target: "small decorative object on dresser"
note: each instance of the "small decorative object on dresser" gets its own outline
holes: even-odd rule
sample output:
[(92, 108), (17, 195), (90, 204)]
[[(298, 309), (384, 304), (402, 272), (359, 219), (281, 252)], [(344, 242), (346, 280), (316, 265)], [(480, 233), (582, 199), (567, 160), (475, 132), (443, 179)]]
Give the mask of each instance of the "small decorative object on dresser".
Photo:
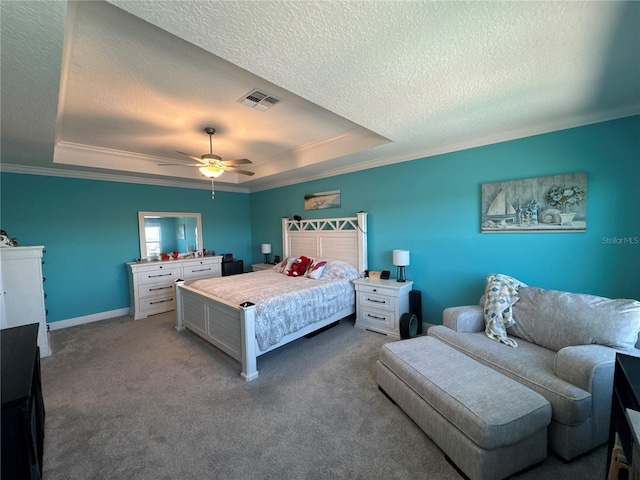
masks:
[(412, 281), (400, 282), (389, 280), (366, 278), (355, 279), (357, 310), (356, 326), (400, 339), (400, 318), (402, 314), (409, 312), (409, 293), (414, 285)]

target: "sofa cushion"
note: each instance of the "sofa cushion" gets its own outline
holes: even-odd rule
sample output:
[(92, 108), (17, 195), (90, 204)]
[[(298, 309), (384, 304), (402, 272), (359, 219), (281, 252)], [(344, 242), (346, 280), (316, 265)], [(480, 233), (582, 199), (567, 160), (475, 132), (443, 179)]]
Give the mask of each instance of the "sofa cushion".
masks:
[(596, 344), (623, 349), (632, 348), (636, 343), (640, 329), (640, 301), (624, 299), (612, 299), (585, 294), (581, 294), (530, 287), (521, 287), (518, 292), (521, 299), (513, 306), (515, 324), (508, 329), (508, 333), (541, 346), (557, 351), (568, 346)]
[(519, 342), (519, 347), (514, 349), (491, 340), (483, 333), (458, 333), (442, 325), (438, 325), (428, 328), (428, 334), (464, 353), (475, 360), (491, 367), (544, 396), (551, 403), (553, 419), (566, 425), (577, 425), (588, 419), (592, 408), (592, 397), (590, 393), (557, 377), (554, 370), (555, 352), (523, 340)]

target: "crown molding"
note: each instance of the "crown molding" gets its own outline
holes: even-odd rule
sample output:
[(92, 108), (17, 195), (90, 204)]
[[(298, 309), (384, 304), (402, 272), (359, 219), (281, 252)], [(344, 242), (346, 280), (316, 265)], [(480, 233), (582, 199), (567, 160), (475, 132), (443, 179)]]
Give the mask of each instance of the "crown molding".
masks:
[(335, 176), (383, 166), (426, 158), (509, 141), (550, 133), (633, 116), (640, 115), (640, 104), (595, 114), (576, 116), (565, 120), (544, 123), (536, 126), (513, 130), (466, 140), (459, 142), (416, 150), (406, 153), (381, 157), (351, 165), (328, 169), (319, 174), (298, 177), (261, 183), (251, 188), (250, 192), (262, 191)]
[[(0, 166), (0, 173), (12, 173), (82, 179), (151, 185), (194, 189), (211, 190), (210, 182), (173, 180), (158, 178), (150, 178), (131, 175), (118, 175), (99, 172), (80, 171), (74, 170), (46, 168), (2, 163)], [(224, 191), (238, 193), (250, 193), (249, 188), (231, 186), (215, 182), (215, 192)]]
[[(466, 140), (459, 142), (416, 150), (406, 153), (381, 157), (351, 165), (327, 169), (321, 173), (271, 180), (257, 179), (253, 182), (249, 181), (242, 187), (216, 182), (215, 190), (240, 193), (249, 193), (268, 190), (355, 172), (408, 161), (412, 161), (430, 157), (533, 136), (560, 131), (637, 115), (640, 115), (640, 104), (600, 113), (574, 117), (559, 121), (544, 123), (539, 125)], [(53, 176), (108, 181), (208, 190), (210, 186), (209, 182), (194, 180), (177, 180), (129, 175), (117, 175), (98, 172), (80, 171), (26, 166), (0, 163), (0, 172)]]

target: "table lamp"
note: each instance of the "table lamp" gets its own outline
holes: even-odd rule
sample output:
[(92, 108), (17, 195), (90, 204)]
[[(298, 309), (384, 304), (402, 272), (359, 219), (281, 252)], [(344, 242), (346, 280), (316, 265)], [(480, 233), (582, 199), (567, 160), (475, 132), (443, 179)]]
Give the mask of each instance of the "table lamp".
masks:
[(406, 282), (405, 271), (405, 266), (408, 266), (410, 263), (410, 252), (407, 250), (393, 250), (393, 264), (398, 267), (397, 270), (397, 282)]
[(269, 263), (269, 255), (271, 252), (271, 244), (261, 244), (261, 251), (265, 256), (265, 258), (264, 263), (267, 264)]

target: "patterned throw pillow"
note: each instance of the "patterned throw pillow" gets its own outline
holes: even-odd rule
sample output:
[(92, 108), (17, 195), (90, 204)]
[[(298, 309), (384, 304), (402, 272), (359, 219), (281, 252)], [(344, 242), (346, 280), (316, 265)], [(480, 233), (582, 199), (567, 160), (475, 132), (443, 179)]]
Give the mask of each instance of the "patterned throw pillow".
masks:
[(327, 263), (326, 261), (320, 261), (318, 262), (313, 264), (309, 269), (307, 273), (307, 277), (315, 280), (319, 279), (322, 275), (326, 267)]

